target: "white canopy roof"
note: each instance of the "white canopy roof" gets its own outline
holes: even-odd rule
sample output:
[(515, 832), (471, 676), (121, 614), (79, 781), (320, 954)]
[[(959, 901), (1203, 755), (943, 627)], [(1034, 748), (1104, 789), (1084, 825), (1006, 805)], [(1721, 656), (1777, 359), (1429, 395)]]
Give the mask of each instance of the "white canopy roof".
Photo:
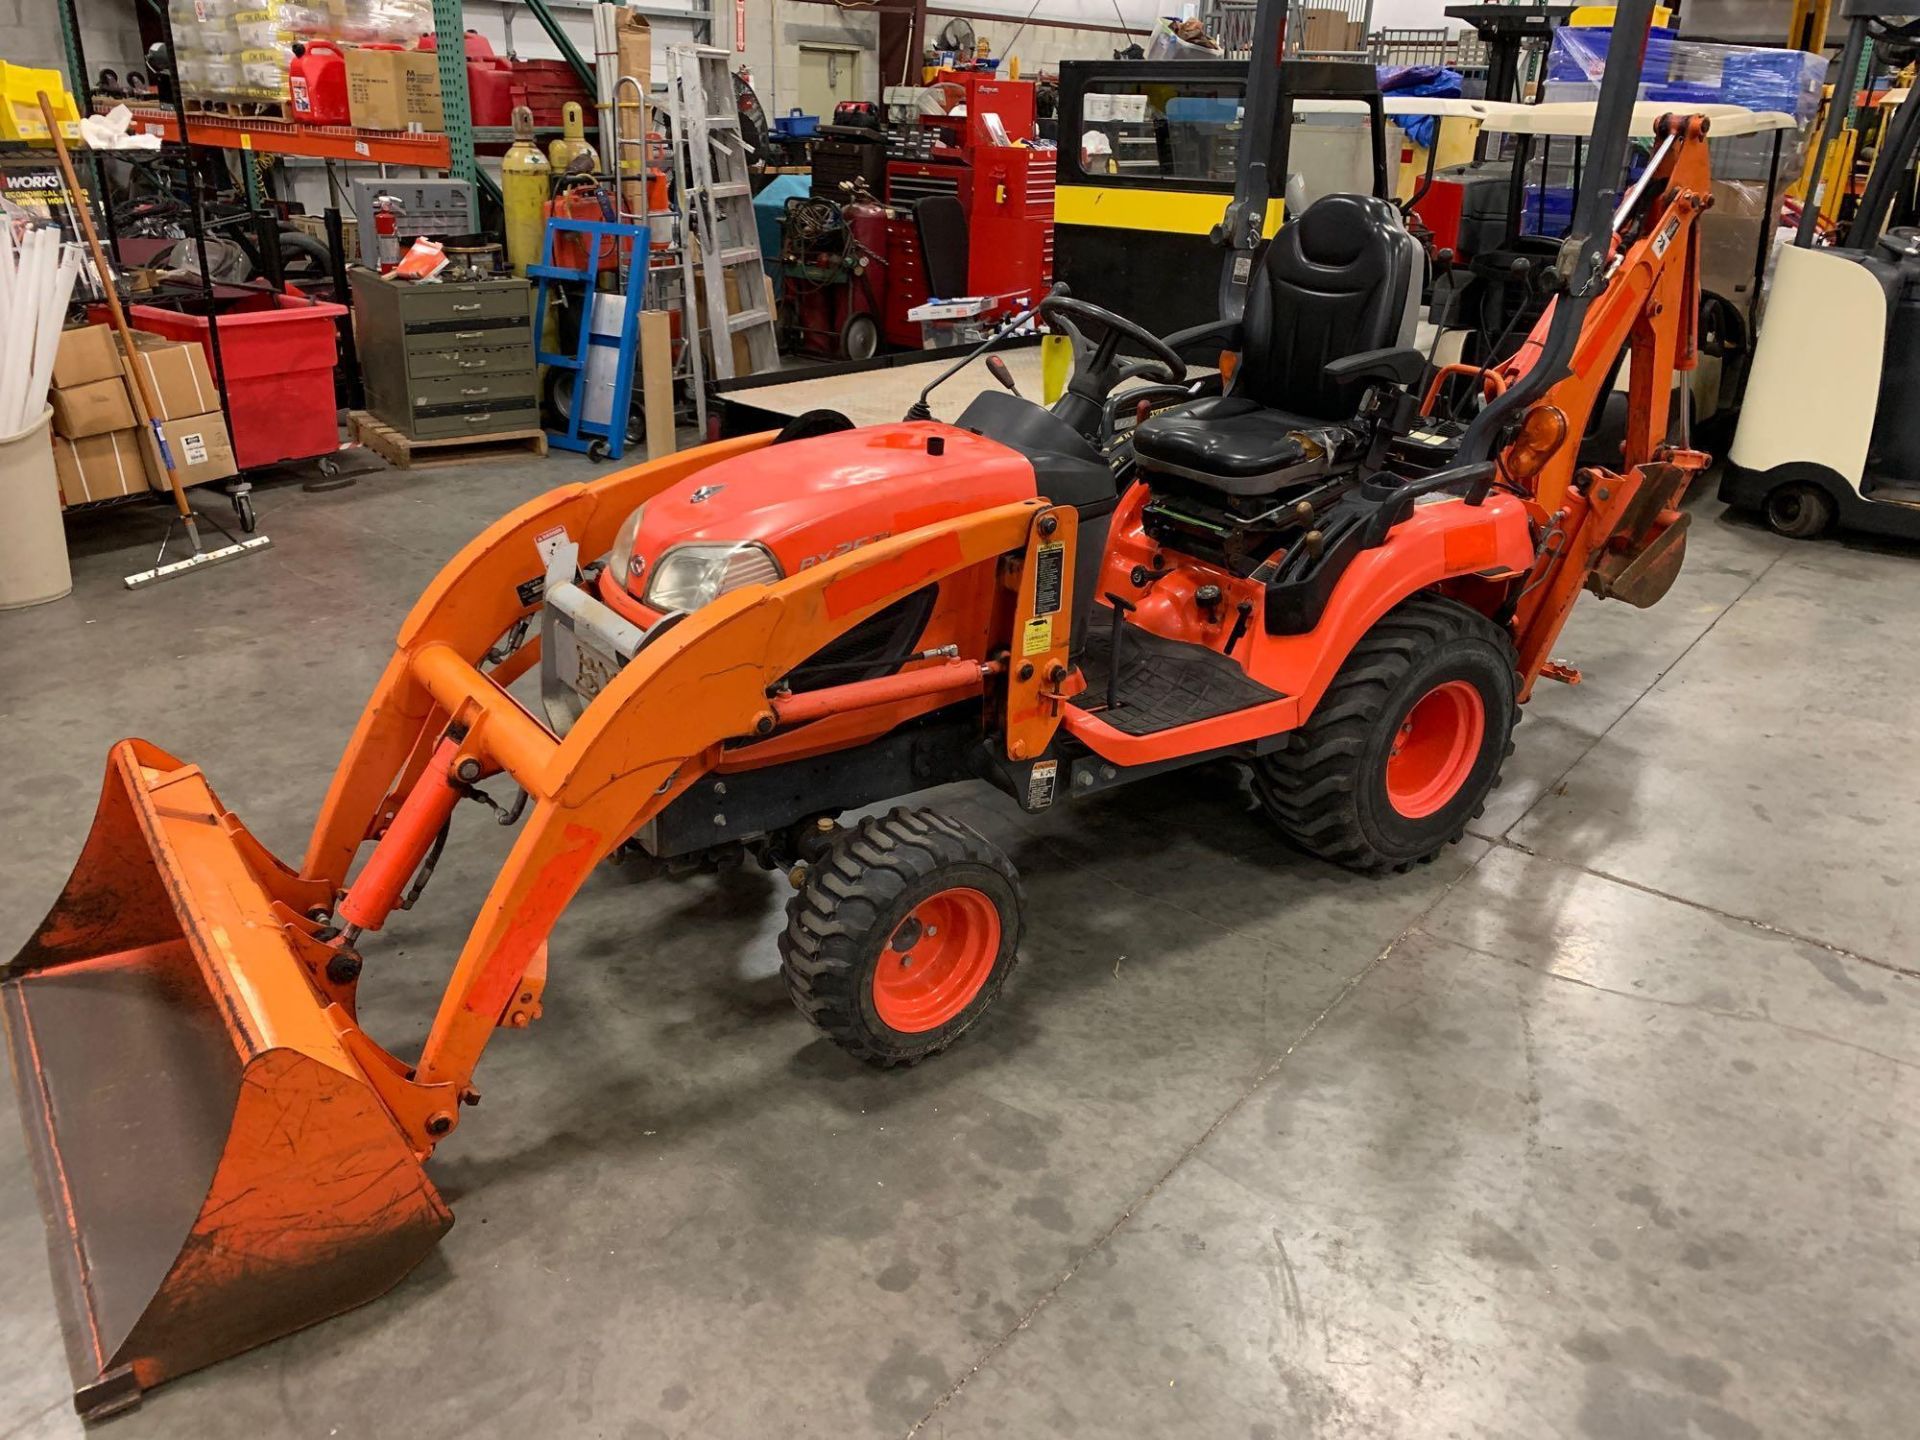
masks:
[[(1383, 105), (1388, 116), (1436, 116), (1477, 120), (1486, 132), (1585, 138), (1592, 134), (1596, 109), (1594, 101), (1564, 101), (1533, 104), (1454, 98), (1386, 96)], [(1632, 135), (1649, 139), (1660, 116), (1676, 113), (1703, 115), (1709, 119), (1712, 139), (1800, 128), (1794, 116), (1779, 112), (1758, 112), (1730, 104), (1679, 106), (1670, 103), (1647, 101), (1635, 105), (1632, 122)]]

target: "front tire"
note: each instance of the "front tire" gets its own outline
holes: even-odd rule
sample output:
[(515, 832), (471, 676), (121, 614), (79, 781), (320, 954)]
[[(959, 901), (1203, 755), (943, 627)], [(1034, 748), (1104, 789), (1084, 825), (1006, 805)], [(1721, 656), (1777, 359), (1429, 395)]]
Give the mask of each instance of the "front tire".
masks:
[(1815, 539), (1831, 526), (1836, 512), (1833, 500), (1819, 485), (1803, 480), (1777, 486), (1767, 494), (1763, 507), (1764, 518), (1770, 529), (1783, 537), (1797, 539)]
[(882, 1068), (916, 1063), (950, 1046), (994, 1001), (1016, 963), (1024, 904), (1017, 873), (1002, 851), (970, 828), (930, 810), (897, 808), (841, 832), (813, 866), (788, 906), (788, 926), (779, 941), (783, 979), (800, 1012), (850, 1055)]
[(1286, 748), (1255, 763), (1254, 782), (1262, 807), (1297, 846), (1321, 858), (1361, 871), (1406, 870), (1459, 840), (1497, 782), (1518, 716), (1514, 649), (1505, 632), (1477, 612), (1446, 598), (1423, 594), (1404, 602), (1379, 620), (1354, 648), (1305, 725), (1290, 736)]

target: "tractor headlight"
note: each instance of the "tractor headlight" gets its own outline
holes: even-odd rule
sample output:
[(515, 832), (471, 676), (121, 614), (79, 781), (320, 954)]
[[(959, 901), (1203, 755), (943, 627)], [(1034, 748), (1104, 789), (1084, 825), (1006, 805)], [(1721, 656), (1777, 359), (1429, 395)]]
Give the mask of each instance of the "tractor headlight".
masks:
[(645, 506), (636, 507), (618, 531), (608, 556), (608, 571), (623, 588), (631, 588), (632, 581), (638, 579), (645, 566), (645, 557), (636, 558), (633, 553)]
[(662, 612), (693, 611), (724, 594), (745, 585), (770, 584), (784, 577), (779, 565), (766, 547), (754, 542), (692, 543), (671, 547), (655, 562), (644, 600), (652, 608)]

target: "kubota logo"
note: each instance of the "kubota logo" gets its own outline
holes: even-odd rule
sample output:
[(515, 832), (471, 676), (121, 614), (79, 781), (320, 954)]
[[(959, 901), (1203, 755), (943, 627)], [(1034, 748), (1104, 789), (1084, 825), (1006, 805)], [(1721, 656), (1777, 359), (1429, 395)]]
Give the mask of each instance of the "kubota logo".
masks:
[(803, 570), (835, 558), (867, 545), (890, 537), (891, 532), (883, 531), (841, 543), (828, 551), (803, 559), (798, 569)]

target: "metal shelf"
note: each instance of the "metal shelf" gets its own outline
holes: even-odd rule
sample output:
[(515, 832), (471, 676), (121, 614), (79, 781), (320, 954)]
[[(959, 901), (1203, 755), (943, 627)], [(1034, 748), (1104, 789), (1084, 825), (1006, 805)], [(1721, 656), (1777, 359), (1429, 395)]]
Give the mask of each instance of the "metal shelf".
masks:
[[(343, 127), (317, 126), (281, 119), (228, 116), (202, 112), (187, 115), (187, 139), (190, 144), (273, 154), (446, 170), (450, 164), (450, 144), (446, 134), (372, 131)], [(160, 134), (164, 140), (179, 141), (177, 120), (171, 108), (141, 106), (132, 108), (134, 130)]]
[[(474, 126), (471, 131), (474, 144), (510, 144), (515, 136), (511, 126)], [(535, 137), (558, 137), (564, 132), (561, 125), (534, 125)], [(584, 132), (589, 135), (597, 134), (598, 128), (597, 121), (590, 118), (584, 121)]]

